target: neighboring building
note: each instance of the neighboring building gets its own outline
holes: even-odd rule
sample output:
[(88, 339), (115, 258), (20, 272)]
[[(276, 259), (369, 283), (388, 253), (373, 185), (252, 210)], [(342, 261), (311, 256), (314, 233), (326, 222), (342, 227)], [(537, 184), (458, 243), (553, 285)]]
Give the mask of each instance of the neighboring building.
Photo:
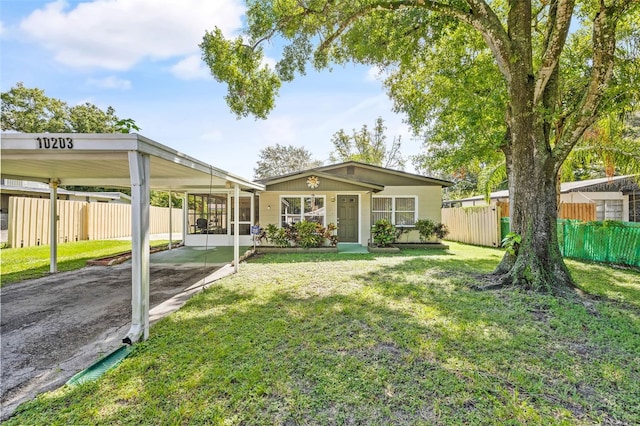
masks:
[[(301, 220), (310, 220), (326, 225), (332, 222), (338, 226), (337, 234), (339, 242), (352, 242), (367, 245), (371, 238), (370, 231), (372, 224), (379, 219), (386, 218), (398, 227), (412, 227), (418, 219), (429, 219), (440, 223), (442, 188), (452, 186), (451, 182), (353, 161), (344, 163), (320, 167), (260, 181), (266, 188), (259, 198), (260, 223), (263, 227), (269, 224), (275, 224), (279, 226), (289, 226)], [(419, 234), (415, 230), (406, 235), (407, 241), (419, 241)]]
[[(50, 189), (47, 184), (39, 182), (10, 179), (0, 179), (0, 229), (5, 230), (8, 226), (9, 197), (16, 197), (41, 198), (49, 199), (50, 195)], [(131, 200), (130, 196), (119, 192), (91, 192), (71, 191), (60, 188), (57, 191), (57, 200), (66, 200), (92, 202), (130, 204)]]
[[(640, 189), (637, 176), (628, 175), (609, 178), (603, 178), (580, 181), (561, 183), (560, 203), (594, 203), (596, 211), (596, 220), (616, 220), (636, 222), (640, 222)], [(455, 200), (448, 200), (443, 203), (444, 207), (460, 207), (493, 205), (499, 202), (508, 203), (509, 194), (508, 189), (491, 193), (489, 204), (482, 195)]]

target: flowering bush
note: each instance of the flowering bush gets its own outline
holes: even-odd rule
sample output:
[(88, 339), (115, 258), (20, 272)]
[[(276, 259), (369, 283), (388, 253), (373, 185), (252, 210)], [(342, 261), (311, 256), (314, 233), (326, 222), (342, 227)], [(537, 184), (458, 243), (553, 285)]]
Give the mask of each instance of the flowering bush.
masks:
[(296, 223), (292, 226), (280, 228), (273, 224), (269, 224), (262, 232), (259, 238), (268, 242), (277, 247), (287, 247), (298, 246), (304, 248), (323, 247), (327, 241), (332, 246), (337, 246), (338, 238), (334, 233), (338, 228), (332, 223), (328, 224), (326, 228), (319, 223), (307, 221), (301, 221)]

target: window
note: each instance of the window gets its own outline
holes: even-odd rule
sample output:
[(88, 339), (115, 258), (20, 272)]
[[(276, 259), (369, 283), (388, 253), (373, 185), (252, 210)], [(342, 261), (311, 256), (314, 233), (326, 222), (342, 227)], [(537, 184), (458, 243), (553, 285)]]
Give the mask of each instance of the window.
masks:
[(623, 200), (596, 200), (596, 220), (600, 221), (605, 220), (623, 220)]
[(317, 197), (317, 196), (290, 197), (281, 197), (281, 227), (293, 226), (296, 223), (304, 220), (318, 223), (324, 226), (325, 222), (325, 196)]
[[(234, 197), (230, 197), (226, 194), (218, 194), (214, 195), (206, 194), (189, 194), (188, 199), (188, 232), (191, 234), (228, 234), (233, 235), (234, 231), (233, 215), (234, 213)], [(251, 210), (251, 196), (241, 196), (239, 199), (239, 235), (250, 235), (250, 227), (252, 223)]]
[(396, 197), (373, 197), (372, 218), (374, 223), (381, 219), (386, 219), (395, 225), (400, 227), (405, 226), (413, 226), (415, 223), (417, 214), (416, 207), (416, 197)]
[(191, 234), (227, 234), (227, 195), (188, 194), (188, 222), (189, 226), (188, 231)]
[(386, 219), (390, 222), (393, 222), (392, 218), (393, 216), (393, 199), (389, 197), (374, 197), (372, 210), (373, 216), (373, 223), (377, 222), (377, 221), (382, 219)]

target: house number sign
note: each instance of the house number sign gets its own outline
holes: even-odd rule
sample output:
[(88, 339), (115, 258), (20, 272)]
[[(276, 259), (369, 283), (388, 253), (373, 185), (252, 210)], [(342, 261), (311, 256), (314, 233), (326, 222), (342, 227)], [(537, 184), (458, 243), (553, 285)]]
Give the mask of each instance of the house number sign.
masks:
[(39, 149), (73, 149), (74, 145), (73, 138), (67, 137), (38, 137), (34, 139), (37, 141)]

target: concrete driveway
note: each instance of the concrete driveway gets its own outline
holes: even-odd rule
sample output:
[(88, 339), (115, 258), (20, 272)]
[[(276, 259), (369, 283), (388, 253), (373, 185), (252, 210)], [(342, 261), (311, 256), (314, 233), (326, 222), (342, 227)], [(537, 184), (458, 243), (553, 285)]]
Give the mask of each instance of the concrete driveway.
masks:
[[(0, 289), (1, 383), (0, 404), (0, 421), (8, 418), (18, 405), (42, 392), (59, 387), (75, 374), (122, 345), (122, 339), (128, 331), (131, 319), (131, 263), (127, 262), (116, 266), (94, 266), (9, 285)], [(177, 249), (151, 254), (150, 307), (152, 308), (177, 295), (192, 295), (193, 291), (184, 291), (233, 260), (232, 247), (209, 248), (182, 247)], [(157, 320), (162, 314), (151, 317)]]

